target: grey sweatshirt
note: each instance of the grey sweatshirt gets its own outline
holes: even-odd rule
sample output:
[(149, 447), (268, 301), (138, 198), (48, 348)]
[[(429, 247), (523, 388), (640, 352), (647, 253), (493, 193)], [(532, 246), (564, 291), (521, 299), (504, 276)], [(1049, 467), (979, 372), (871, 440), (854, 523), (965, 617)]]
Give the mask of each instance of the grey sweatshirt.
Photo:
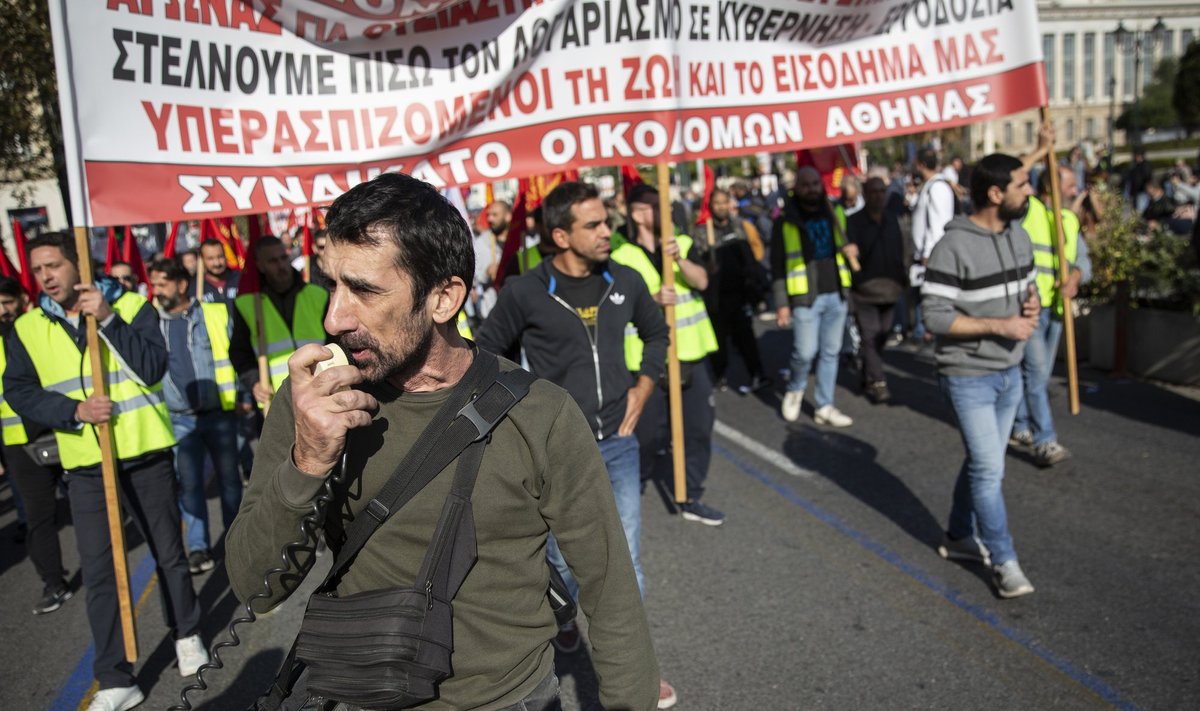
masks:
[(978, 318), (1005, 318), (1019, 314), (1028, 289), (1036, 277), (1031, 240), (1018, 221), (1012, 221), (1003, 232), (995, 233), (977, 225), (965, 216), (958, 216), (948, 224), (944, 236), (933, 249), (927, 265), (926, 280), (921, 292), (925, 323), (928, 330), (937, 335), (936, 360), (942, 375), (982, 375), (1006, 369), (1021, 362), (1025, 343), (997, 336), (957, 338), (948, 335), (952, 324), (959, 315)]

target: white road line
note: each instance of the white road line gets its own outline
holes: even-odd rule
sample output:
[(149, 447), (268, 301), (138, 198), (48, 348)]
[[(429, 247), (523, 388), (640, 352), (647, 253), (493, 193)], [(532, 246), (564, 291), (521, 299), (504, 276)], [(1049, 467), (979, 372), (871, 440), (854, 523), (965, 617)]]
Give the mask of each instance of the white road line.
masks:
[(809, 479), (814, 478), (814, 472), (798, 466), (782, 453), (748, 436), (717, 419), (714, 425), (715, 433), (728, 440), (787, 474), (794, 477)]

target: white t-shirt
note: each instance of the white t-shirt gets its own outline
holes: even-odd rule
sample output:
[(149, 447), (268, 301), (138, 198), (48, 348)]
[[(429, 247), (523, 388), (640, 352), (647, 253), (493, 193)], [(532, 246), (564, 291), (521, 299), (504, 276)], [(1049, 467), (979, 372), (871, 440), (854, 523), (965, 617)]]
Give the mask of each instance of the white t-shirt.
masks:
[(921, 189), (913, 212), (912, 232), (915, 249), (914, 260), (927, 260), (934, 246), (944, 234), (946, 225), (954, 216), (955, 195), (952, 188), (943, 176), (939, 175), (931, 178)]

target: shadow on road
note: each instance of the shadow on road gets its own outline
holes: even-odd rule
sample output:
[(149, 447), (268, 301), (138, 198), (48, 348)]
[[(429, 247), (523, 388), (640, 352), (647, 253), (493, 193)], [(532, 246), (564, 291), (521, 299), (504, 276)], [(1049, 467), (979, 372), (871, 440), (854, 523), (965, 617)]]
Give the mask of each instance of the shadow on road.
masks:
[[(1143, 381), (1112, 378), (1106, 373), (1088, 368), (1080, 371), (1080, 398), (1083, 405), (1152, 426), (1164, 428), (1195, 436), (1200, 436), (1200, 400), (1189, 398), (1157, 385)], [(1059, 364), (1054, 373), (1064, 380), (1052, 382), (1050, 389), (1052, 397), (1066, 397), (1065, 366)]]

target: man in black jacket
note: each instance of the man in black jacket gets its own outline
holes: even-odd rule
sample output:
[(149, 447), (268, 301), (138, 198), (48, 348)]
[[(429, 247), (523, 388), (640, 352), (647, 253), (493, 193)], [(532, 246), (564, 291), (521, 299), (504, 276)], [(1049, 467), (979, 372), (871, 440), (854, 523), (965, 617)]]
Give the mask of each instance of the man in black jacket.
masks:
[[(633, 269), (611, 262), (607, 212), (594, 186), (572, 181), (559, 186), (543, 200), (544, 228), (560, 252), (525, 275), (507, 282), (486, 322), (477, 334), (479, 346), (501, 354), (520, 341), (533, 373), (566, 389), (582, 410), (593, 431), (606, 464), (640, 588), (644, 591), (644, 580), (639, 557), (640, 519), (640, 473), (638, 441), (633, 433), (644, 406), (664, 368), (669, 333), (659, 306), (652, 299), (643, 280)], [(624, 360), (625, 325), (632, 323), (645, 345), (642, 369), (634, 382)], [(551, 540), (551, 557), (573, 589), (573, 581)], [(557, 640), (568, 650), (576, 644), (568, 631)]]

